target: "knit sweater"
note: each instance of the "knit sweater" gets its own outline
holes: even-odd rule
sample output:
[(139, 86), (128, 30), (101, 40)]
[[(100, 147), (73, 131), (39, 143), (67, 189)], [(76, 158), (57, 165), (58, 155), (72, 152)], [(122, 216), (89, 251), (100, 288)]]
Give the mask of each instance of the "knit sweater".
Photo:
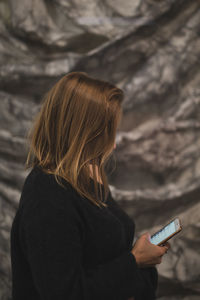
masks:
[[(130, 296), (137, 300), (154, 300), (158, 276), (156, 267), (144, 268), (139, 268), (131, 251), (133, 244), (135, 228), (135, 223), (113, 198), (110, 191), (106, 201), (108, 207), (99, 208), (85, 197), (81, 197), (69, 183), (65, 181), (65, 188), (59, 185), (52, 174), (45, 173), (38, 167), (34, 167), (27, 176), (23, 186), (18, 208), (12, 224), (10, 235), (11, 251), (12, 287), (12, 300), (127, 300)], [(91, 178), (91, 189), (94, 183)]]

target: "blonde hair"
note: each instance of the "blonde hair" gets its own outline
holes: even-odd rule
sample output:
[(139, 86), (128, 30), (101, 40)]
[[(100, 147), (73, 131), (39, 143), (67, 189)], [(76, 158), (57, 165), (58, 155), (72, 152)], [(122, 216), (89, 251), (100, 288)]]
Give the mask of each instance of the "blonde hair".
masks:
[[(115, 141), (117, 128), (121, 119), (122, 110), (121, 103), (124, 96), (123, 91), (112, 84), (108, 82), (90, 77), (84, 72), (71, 72), (62, 77), (44, 96), (40, 110), (35, 118), (33, 126), (29, 131), (27, 137), (29, 141), (29, 149), (25, 168), (37, 166), (43, 169), (45, 173), (54, 174), (57, 182), (64, 187), (62, 183), (62, 178), (71, 184), (80, 195), (92, 201), (95, 205), (107, 207), (107, 203), (103, 203), (102, 186), (106, 194), (104, 194), (106, 200), (109, 192), (108, 182), (105, 170), (105, 165), (112, 152)], [(90, 189), (90, 173), (89, 164), (92, 165), (95, 196)], [(99, 185), (97, 180), (96, 166), (103, 184)], [(99, 196), (98, 187), (100, 187), (100, 199)]]

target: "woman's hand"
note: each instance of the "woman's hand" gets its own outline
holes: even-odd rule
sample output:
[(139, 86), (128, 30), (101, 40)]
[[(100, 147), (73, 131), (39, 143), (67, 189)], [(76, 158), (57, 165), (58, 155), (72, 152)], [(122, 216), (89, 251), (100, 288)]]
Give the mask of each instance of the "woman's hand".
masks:
[(155, 264), (160, 264), (162, 261), (162, 257), (167, 251), (170, 247), (170, 244), (167, 242), (162, 245), (164, 246), (159, 246), (155, 245), (150, 242), (150, 237), (149, 233), (144, 233), (136, 242), (131, 251), (134, 256), (139, 267), (149, 267), (157, 265)]

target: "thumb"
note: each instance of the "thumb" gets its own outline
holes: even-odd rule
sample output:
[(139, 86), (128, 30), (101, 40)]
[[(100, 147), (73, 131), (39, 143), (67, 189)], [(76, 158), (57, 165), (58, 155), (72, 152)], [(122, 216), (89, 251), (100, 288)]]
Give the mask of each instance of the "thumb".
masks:
[(149, 233), (147, 232), (145, 233), (144, 234), (144, 235), (149, 242), (151, 241), (151, 237)]

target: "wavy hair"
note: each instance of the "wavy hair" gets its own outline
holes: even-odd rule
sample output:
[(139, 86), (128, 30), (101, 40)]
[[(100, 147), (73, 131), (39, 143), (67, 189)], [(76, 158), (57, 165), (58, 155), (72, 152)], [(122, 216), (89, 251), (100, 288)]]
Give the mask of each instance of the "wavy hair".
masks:
[[(29, 148), (26, 163), (26, 168), (37, 166), (49, 174), (53, 174), (56, 180), (61, 186), (65, 187), (62, 180), (67, 181), (81, 196), (85, 197), (99, 207), (108, 207), (104, 201), (107, 197), (109, 193), (108, 181), (105, 169), (106, 164), (112, 152), (115, 141), (117, 129), (121, 119), (122, 111), (121, 104), (124, 96), (123, 91), (111, 83), (91, 77), (86, 72), (71, 72), (62, 77), (44, 96), (42, 100), (40, 109), (34, 120), (33, 125), (27, 135)], [(94, 186), (94, 194), (91, 188), (91, 179), (93, 180)], [(100, 184), (97, 174), (99, 174), (102, 184)]]

